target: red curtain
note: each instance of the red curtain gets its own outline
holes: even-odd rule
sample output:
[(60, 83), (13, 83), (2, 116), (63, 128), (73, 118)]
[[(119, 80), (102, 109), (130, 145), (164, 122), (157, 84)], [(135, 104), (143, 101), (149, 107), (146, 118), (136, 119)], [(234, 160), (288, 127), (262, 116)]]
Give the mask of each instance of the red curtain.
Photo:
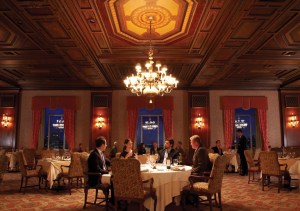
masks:
[(163, 118), (164, 126), (165, 134), (166, 138), (169, 138), (173, 136), (173, 125), (172, 110), (164, 109), (163, 112)]
[(137, 122), (138, 116), (138, 111), (135, 109), (130, 109), (132, 110), (128, 110), (128, 121), (127, 134), (128, 138), (130, 138), (133, 142), (135, 141), (135, 137), (137, 126), (138, 120)]
[(156, 97), (152, 98), (153, 103), (149, 105), (149, 98), (147, 97), (142, 96), (138, 97), (133, 96), (129, 96), (128, 98), (127, 96), (127, 103), (128, 121), (127, 134), (128, 138), (129, 138), (134, 141), (137, 127), (138, 119), (138, 109), (143, 108), (151, 109), (155, 108), (159, 108), (163, 110), (163, 118), (164, 124), (165, 134), (167, 138), (172, 137), (173, 133), (173, 125), (172, 112), (174, 107), (173, 102), (173, 98), (172, 96)]
[[(266, 150), (268, 149), (267, 125), (267, 122), (266, 111), (268, 107), (267, 98), (262, 96), (254, 97), (231, 96), (226, 96), (221, 98), (221, 108), (223, 109), (224, 113), (224, 130), (225, 142), (226, 148), (229, 143), (230, 140), (230, 145), (232, 140), (233, 126), (233, 122), (231, 123), (226, 119), (225, 121), (226, 115), (230, 115), (229, 114), (225, 114), (227, 109), (228, 110), (233, 110), (233, 117), (232, 121), (234, 121), (234, 109), (238, 108), (242, 108), (245, 110), (247, 110), (251, 108), (256, 108), (258, 112), (259, 125), (261, 134), (263, 138), (263, 149)], [(228, 127), (232, 128), (231, 133), (228, 128)], [(229, 140), (229, 139), (231, 135), (231, 139)]]
[(225, 138), (224, 143), (227, 150), (232, 144), (233, 135), (234, 123), (234, 109), (224, 109), (223, 111), (224, 129), (224, 134)]
[(65, 125), (65, 132), (69, 148), (69, 149), (73, 149), (74, 145), (74, 135), (75, 111), (78, 107), (78, 101), (77, 97), (73, 96), (36, 96), (32, 98), (32, 115), (33, 113), (32, 121), (33, 129), (32, 142), (31, 144), (33, 148), (37, 149), (38, 147), (38, 140), (41, 122), (42, 112), (46, 107), (53, 109), (60, 108), (64, 109), (65, 117), (64, 123)]
[(64, 109), (64, 127), (66, 139), (67, 141), (69, 151), (70, 150), (74, 149), (74, 140), (75, 122), (75, 110), (69, 109)]
[(31, 148), (36, 149), (38, 148), (38, 141), (40, 128), (42, 115), (42, 110), (33, 110), (32, 113), (32, 122), (33, 128), (32, 139)]
[(264, 109), (257, 109), (258, 113), (258, 114), (259, 125), (261, 133), (263, 140), (263, 150), (268, 150), (268, 138), (267, 134), (268, 130), (267, 129), (267, 125), (266, 110)]

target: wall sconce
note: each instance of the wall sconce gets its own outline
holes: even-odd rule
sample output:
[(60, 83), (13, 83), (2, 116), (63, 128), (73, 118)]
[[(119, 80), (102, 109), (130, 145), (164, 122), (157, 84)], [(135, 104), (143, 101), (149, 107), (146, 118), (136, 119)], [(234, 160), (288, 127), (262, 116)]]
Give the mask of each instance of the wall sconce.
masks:
[(196, 119), (196, 125), (198, 128), (199, 129), (203, 128), (204, 126), (203, 118), (199, 113), (198, 116)]
[(102, 128), (104, 125), (104, 119), (101, 114), (97, 117), (96, 122), (96, 126), (98, 129), (102, 129)]
[(6, 128), (7, 128), (9, 123), (9, 119), (7, 115), (8, 114), (3, 114), (2, 121), (1, 120), (1, 125)]
[(294, 115), (293, 112), (290, 118), (289, 124), (290, 122), (290, 125), (294, 128), (297, 124), (298, 126), (299, 121), (297, 119), (296, 115)]

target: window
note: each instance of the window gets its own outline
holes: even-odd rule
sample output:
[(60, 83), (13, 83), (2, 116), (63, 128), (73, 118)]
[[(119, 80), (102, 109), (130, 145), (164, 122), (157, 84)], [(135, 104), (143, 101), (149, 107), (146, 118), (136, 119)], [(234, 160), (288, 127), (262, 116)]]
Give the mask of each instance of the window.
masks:
[(65, 137), (64, 130), (64, 113), (63, 109), (56, 109), (52, 110), (46, 107), (45, 112), (44, 133), (44, 147), (47, 148), (64, 149), (68, 148)]
[(141, 143), (145, 143), (146, 147), (149, 147), (153, 144), (151, 143), (155, 141), (157, 142), (159, 146), (163, 146), (164, 140), (164, 127), (163, 123), (162, 110), (160, 109), (146, 110), (148, 109), (141, 109), (139, 110), (138, 119), (138, 125), (137, 129), (136, 134), (137, 145)]
[(249, 148), (261, 148), (261, 141), (259, 135), (259, 131), (256, 112), (256, 109), (253, 108), (248, 110), (244, 110), (241, 108), (237, 108), (239, 109), (235, 109), (235, 128), (233, 138), (234, 138), (233, 143), (233, 145), (235, 145), (237, 141), (236, 132), (237, 129), (241, 129), (243, 131), (243, 135), (247, 138), (248, 141), (247, 146)]

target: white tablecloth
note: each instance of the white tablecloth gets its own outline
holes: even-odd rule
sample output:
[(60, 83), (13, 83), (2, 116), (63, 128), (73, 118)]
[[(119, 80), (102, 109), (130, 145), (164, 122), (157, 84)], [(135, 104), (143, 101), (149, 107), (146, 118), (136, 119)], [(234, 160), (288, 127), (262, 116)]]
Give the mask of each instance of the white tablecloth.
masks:
[(7, 154), (6, 152), (7, 159), (8, 157), (9, 166), (9, 170), (16, 170), (17, 158), (17, 153), (15, 152), (8, 152)]
[(238, 172), (239, 170), (239, 158), (237, 153), (233, 152), (224, 152), (224, 156), (226, 156), (229, 160), (229, 164), (234, 166), (235, 168), (235, 172)]
[[(179, 196), (183, 187), (189, 184), (188, 179), (191, 174), (191, 166), (185, 166), (185, 171), (174, 171), (170, 170), (164, 171), (159, 171), (151, 169), (149, 172), (141, 172), (142, 179), (145, 180), (152, 178), (154, 179), (153, 187), (156, 188), (157, 201), (157, 205), (156, 210), (160, 210), (163, 211), (167, 205), (171, 203), (173, 197)], [(150, 198), (145, 201), (144, 206), (151, 211), (154, 210), (154, 201)], [(110, 183), (110, 176), (111, 175), (107, 174), (102, 176), (102, 183)]]
[(288, 170), (292, 178), (297, 178), (299, 183), (299, 191), (300, 189), (300, 161), (298, 158), (297, 160), (294, 164), (290, 166)]
[(47, 173), (47, 179), (49, 183), (49, 188), (52, 188), (54, 182), (53, 182), (58, 176), (61, 172), (61, 170), (60, 166), (63, 165), (69, 166), (71, 161), (66, 161), (54, 160), (46, 159), (42, 159), (38, 161), (37, 165), (41, 165), (42, 167), (42, 171), (45, 173)]

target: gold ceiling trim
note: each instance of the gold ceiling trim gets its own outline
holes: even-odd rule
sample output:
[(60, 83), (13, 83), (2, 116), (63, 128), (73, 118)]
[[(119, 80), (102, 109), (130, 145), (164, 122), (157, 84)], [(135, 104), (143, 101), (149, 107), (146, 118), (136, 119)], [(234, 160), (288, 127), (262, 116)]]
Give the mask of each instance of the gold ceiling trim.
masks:
[[(108, 11), (111, 15), (110, 16), (110, 23), (115, 27), (112, 27), (115, 35), (121, 36), (128, 39), (138, 43), (148, 43), (148, 37), (143, 37), (143, 39), (139, 39), (128, 33), (136, 34), (138, 36), (142, 37), (143, 34), (147, 32), (149, 23), (148, 17), (153, 16), (153, 31), (157, 36), (157, 34), (162, 37), (167, 36), (161, 39), (156, 39), (154, 36), (155, 43), (162, 43), (167, 42), (176, 38), (187, 35), (196, 9), (194, 9), (198, 4), (192, 0), (188, 0), (183, 3), (187, 4), (187, 8), (185, 13), (182, 12), (180, 6), (177, 1), (173, 0), (155, 0), (151, 2), (143, 0), (128, 0), (125, 4), (121, 5), (116, 5), (119, 0), (110, 0), (108, 3)], [(121, 24), (118, 20), (124, 20), (124, 25), (129, 33), (121, 29)], [(178, 22), (182, 22), (182, 26), (178, 26)], [(175, 31), (177, 26), (179, 31)], [(171, 35), (173, 29), (175, 32)], [(183, 14), (180, 17), (180, 12)]]

